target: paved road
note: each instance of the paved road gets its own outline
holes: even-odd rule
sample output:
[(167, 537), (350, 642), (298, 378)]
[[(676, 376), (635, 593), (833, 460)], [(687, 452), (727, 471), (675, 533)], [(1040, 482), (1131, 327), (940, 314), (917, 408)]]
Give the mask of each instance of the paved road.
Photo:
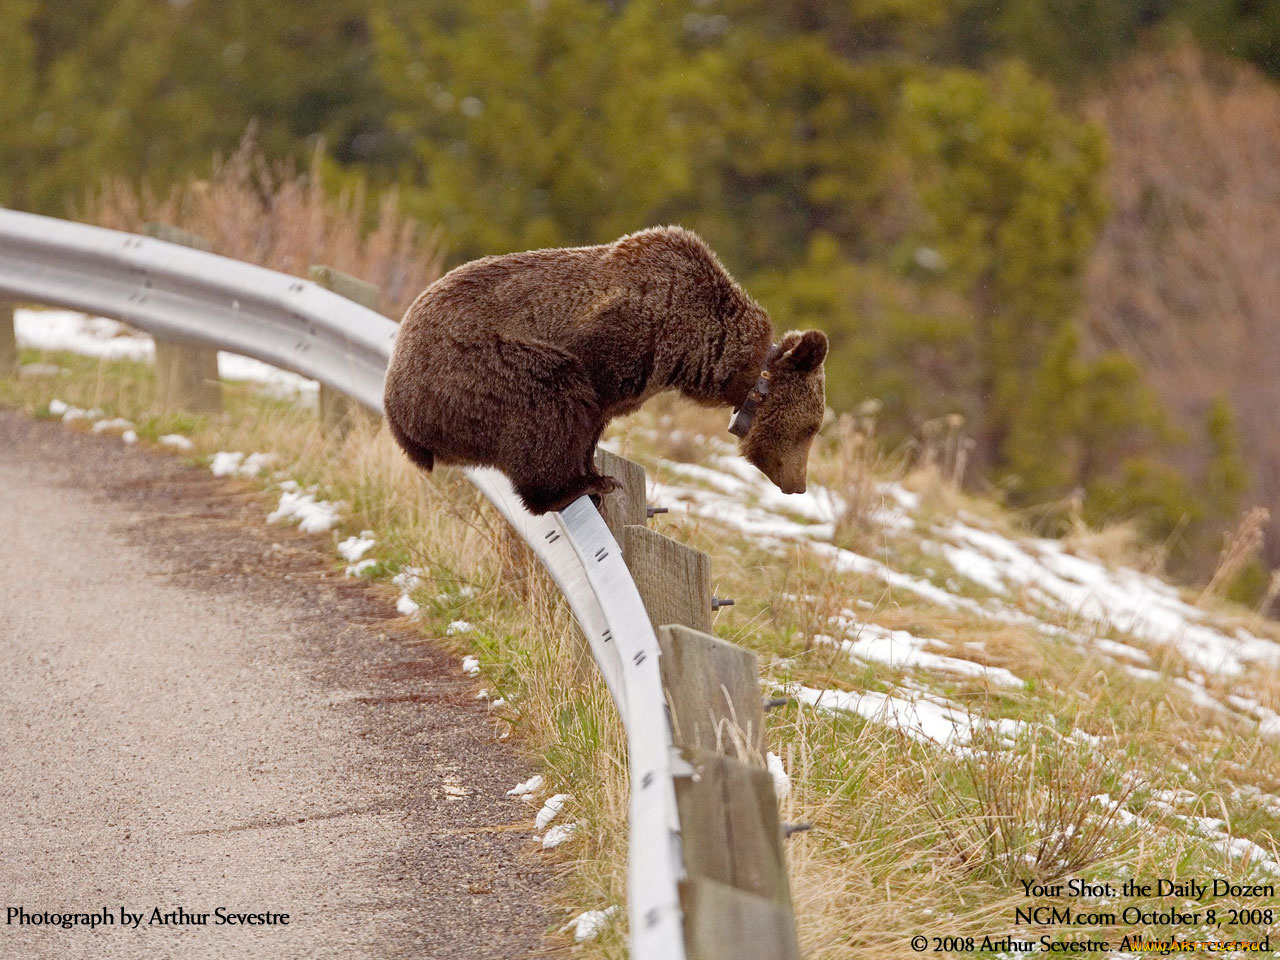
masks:
[[(263, 503), (246, 488), (162, 456), (0, 410), (0, 919), (11, 921), (11, 910), (110, 914), (116, 922), (93, 930), (0, 924), (0, 957), (429, 957), (468, 958), (545, 956), (550, 879), (528, 847), (529, 808), (503, 797), (503, 791), (529, 772), (513, 750), (496, 742), (482, 705), (473, 700), (453, 658), (403, 642), (386, 596), (333, 576), (329, 540), (262, 524)], [(219, 906), (230, 912), (289, 914), (288, 925), (214, 925)], [(188, 915), (208, 914), (209, 925), (149, 923), (180, 908)], [(135, 930), (121, 925), (121, 908), (144, 917)]]

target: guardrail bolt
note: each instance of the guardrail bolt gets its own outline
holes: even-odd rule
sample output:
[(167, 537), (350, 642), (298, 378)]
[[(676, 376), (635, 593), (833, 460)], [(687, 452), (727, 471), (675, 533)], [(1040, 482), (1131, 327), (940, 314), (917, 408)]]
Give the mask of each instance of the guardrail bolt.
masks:
[(787, 697), (778, 697), (776, 698), (766, 698), (763, 704), (763, 708), (767, 711), (786, 706), (793, 702), (795, 698)]
[(712, 596), (711, 607), (713, 611), (717, 610), (722, 607), (726, 607), (735, 605), (735, 600), (731, 598), (720, 598)]
[(813, 828), (813, 824), (808, 822), (799, 822), (795, 823), (782, 823), (784, 839), (788, 839), (794, 834), (808, 831)]
[(646, 516), (650, 519), (659, 514), (664, 514), (669, 512), (669, 508), (664, 507), (646, 506)]

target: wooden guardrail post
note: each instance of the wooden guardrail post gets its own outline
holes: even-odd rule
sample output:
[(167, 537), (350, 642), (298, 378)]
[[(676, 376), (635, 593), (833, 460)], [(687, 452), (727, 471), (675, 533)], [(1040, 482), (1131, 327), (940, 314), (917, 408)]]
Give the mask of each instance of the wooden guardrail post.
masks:
[(5, 376), (17, 372), (19, 356), (17, 346), (14, 319), (14, 303), (0, 300), (0, 374)]
[(599, 469), (622, 480), (624, 489), (605, 499), (602, 509), (611, 527), (625, 518), (619, 543), (656, 631), (662, 652), (660, 664), (676, 743), (693, 772), (675, 781), (686, 875), (681, 887), (687, 960), (798, 960), (799, 953), (783, 847), (783, 835), (772, 777), (764, 766), (764, 715), (755, 654), (711, 635), (712, 602), (710, 557), (644, 527), (644, 470), (620, 457), (597, 453)]
[(660, 663), (662, 676), (672, 713), (672, 726), (677, 744), (692, 749), (724, 754), (750, 764), (762, 765), (765, 751), (763, 703), (758, 680), (758, 660), (753, 652), (708, 634), (675, 624), (666, 624), (658, 628), (657, 633), (662, 655)]
[[(377, 285), (325, 265), (310, 265), (309, 278), (320, 286), (373, 310), (378, 310), (382, 292)], [(325, 433), (340, 437), (348, 431), (357, 407), (347, 396), (320, 383), (318, 402), (322, 429)]]
[(622, 543), (623, 554), (654, 625), (681, 624), (705, 632), (712, 627), (712, 597), (710, 556), (642, 526), (630, 525), (625, 528)]
[(647, 519), (646, 504), (645, 471), (640, 465), (598, 447), (595, 453), (595, 464), (598, 471), (619, 481), (621, 488), (604, 497), (601, 506), (601, 513), (616, 541), (623, 546), (625, 528), (629, 525), (644, 525)]
[(737, 887), (697, 877), (682, 884), (682, 897), (685, 920), (686, 953), (688, 960), (708, 960), (712, 958), (730, 960), (800, 960), (792, 906), (749, 893)]
[[(219, 375), (216, 349), (153, 337), (155, 344), (155, 366), (157, 382), (157, 401), (163, 409), (184, 409), (196, 412), (219, 412), (222, 408), (221, 383)], [(150, 237), (206, 251), (210, 249), (208, 242), (199, 235), (165, 223), (149, 223), (144, 226), (144, 233)]]

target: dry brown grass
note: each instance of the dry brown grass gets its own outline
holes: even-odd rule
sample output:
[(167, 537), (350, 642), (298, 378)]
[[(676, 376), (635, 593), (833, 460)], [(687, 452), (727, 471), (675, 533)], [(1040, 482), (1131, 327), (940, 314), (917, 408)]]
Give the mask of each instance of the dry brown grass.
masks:
[[(814, 823), (814, 829), (787, 840), (787, 856), (803, 956), (815, 960), (869, 960), (908, 954), (910, 936), (935, 928), (936, 905), (959, 894), (969, 882), (928, 840), (933, 831), (922, 805), (922, 782), (911, 750), (898, 735), (880, 728), (864, 727), (856, 737), (846, 727), (841, 738), (833, 738), (820, 714), (800, 712), (779, 733), (786, 745), (782, 748), (792, 776), (793, 790), (780, 806), (783, 820)], [(979, 934), (1004, 921), (1007, 903), (997, 900), (971, 904), (964, 916), (949, 919), (948, 934)]]
[(952, 414), (922, 423), (919, 437), (910, 450), (910, 465), (903, 478), (903, 486), (920, 495), (923, 504), (933, 512), (954, 515), (966, 504), (966, 498), (962, 492), (970, 455), (975, 442), (964, 433), (965, 422), (961, 414)]
[(843, 499), (843, 507), (836, 521), (836, 539), (840, 542), (855, 542), (871, 529), (876, 511), (880, 508), (882, 497), (880, 486), (886, 473), (884, 459), (876, 433), (876, 416), (879, 408), (864, 404), (857, 413), (840, 415), (835, 425), (834, 449), (832, 453), (834, 481), (831, 486)]
[(414, 298), (443, 272), (443, 239), (439, 229), (429, 229), (402, 214), (395, 191), (384, 192), (373, 209), (361, 186), (331, 196), (324, 187), (319, 150), (309, 168), (302, 171), (287, 163), (268, 164), (257, 152), (249, 134), (230, 158), (216, 160), (210, 177), (179, 186), (162, 196), (124, 179), (111, 179), (87, 199), (83, 219), (106, 227), (140, 233), (147, 223), (160, 222), (180, 227), (206, 238), (213, 252), (305, 278), (312, 263), (331, 266), (377, 285), (381, 292), (380, 310), (398, 319)]
[(1198, 605), (1210, 598), (1221, 595), (1224, 590), (1261, 551), (1265, 541), (1265, 530), (1271, 515), (1266, 508), (1254, 507), (1244, 513), (1235, 531), (1224, 536), (1224, 543), (1216, 569), (1197, 600)]
[[(1280, 224), (1280, 90), (1253, 67), (1205, 54), (1188, 43), (1159, 54), (1136, 57), (1089, 106), (1090, 113), (1105, 125), (1111, 142), (1109, 191), (1113, 212), (1087, 269), (1083, 317), (1095, 343), (1124, 350), (1141, 364), (1170, 410), (1198, 437), (1208, 405), (1225, 394), (1236, 411), (1259, 502), (1272, 502), (1280, 493), (1280, 437), (1274, 429), (1274, 412), (1280, 405), (1280, 379), (1274, 375), (1274, 358), (1280, 350), (1280, 326), (1274, 322), (1274, 305), (1280, 301), (1280, 261), (1274, 251)], [(1183, 466), (1193, 471), (1204, 466), (1208, 449), (1202, 444), (1188, 450)], [(1280, 538), (1273, 538), (1269, 561), (1280, 562)]]
[[(1122, 769), (1088, 744), (1032, 730), (1022, 734), (1013, 746), (993, 730), (978, 733), (960, 762), (955, 780), (937, 776), (926, 805), (963, 869), (978, 875), (1042, 882), (1085, 872), (1108, 852), (1110, 829), (1133, 790), (1132, 786), (1117, 786)], [(1116, 805), (1101, 809), (1093, 797), (1109, 792)]]
[(1148, 574), (1159, 575), (1165, 570), (1167, 551), (1163, 544), (1154, 543), (1143, 536), (1136, 522), (1130, 520), (1110, 522), (1099, 528), (1089, 528), (1077, 514), (1072, 518), (1070, 530), (1062, 537), (1063, 545), (1071, 552), (1092, 556), (1110, 567), (1129, 567)]

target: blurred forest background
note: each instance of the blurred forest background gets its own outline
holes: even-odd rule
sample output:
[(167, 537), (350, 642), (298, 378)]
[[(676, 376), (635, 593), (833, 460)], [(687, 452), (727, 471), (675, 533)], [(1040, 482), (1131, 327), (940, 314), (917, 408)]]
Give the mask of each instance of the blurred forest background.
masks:
[[(5, 0), (0, 9), (0, 204), (124, 226), (122, 209), (178, 209), (230, 178), (270, 215), (284, 184), (330, 198), (372, 233), (356, 271), (393, 288), (390, 306), (402, 307), (438, 264), (534, 246), (603, 242), (647, 225), (676, 221), (701, 232), (782, 329), (816, 325), (832, 335), (828, 396), (838, 410), (877, 408), (879, 437), (892, 448), (960, 426), (970, 439), (969, 482), (994, 488), (1052, 534), (1079, 517), (1093, 523), (1127, 520), (1167, 547), (1174, 573), (1205, 577), (1245, 508), (1280, 498), (1280, 376), (1280, 256), (1280, 3), (1255, 0), (334, 0)], [(378, 250), (410, 247), (427, 262), (398, 276), (377, 276)], [(1232, 588), (1240, 600), (1257, 599), (1266, 588), (1266, 563), (1254, 563)], [(1280, 565), (1280, 537), (1270, 536), (1265, 559)]]

